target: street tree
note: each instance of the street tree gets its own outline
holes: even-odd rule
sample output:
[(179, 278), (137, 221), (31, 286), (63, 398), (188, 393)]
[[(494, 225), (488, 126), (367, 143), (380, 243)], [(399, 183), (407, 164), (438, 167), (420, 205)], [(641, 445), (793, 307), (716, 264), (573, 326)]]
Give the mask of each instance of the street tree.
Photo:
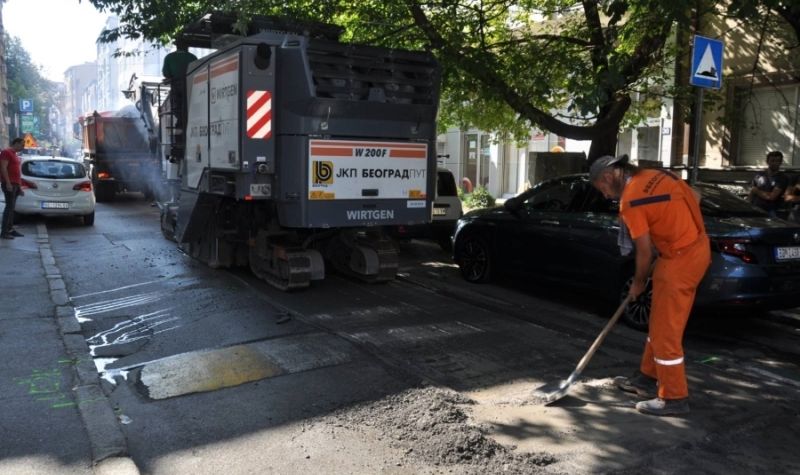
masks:
[(120, 16), (120, 27), (102, 33), (104, 42), (121, 37), (137, 37), (168, 42), (184, 25), (212, 9), (236, 13), (243, 25), (254, 14), (282, 15), (337, 24), (344, 28), (343, 40), (396, 47), (432, 50), (444, 68), (440, 123), (444, 125), (473, 126), (524, 139), (532, 126), (578, 140), (591, 140), (590, 159), (615, 152), (617, 134), (626, 117), (637, 117), (635, 108), (648, 103), (631, 100), (634, 93), (663, 94), (670, 78), (668, 39), (676, 24), (689, 22), (692, 0), (627, 0), (447, 0), (435, 1), (405, 0), (287, 0), (90, 0), (97, 8)]
[[(8, 92), (15, 111), (20, 99), (29, 99), (33, 101), (33, 115), (39, 123), (39, 138), (55, 139), (49, 118), (50, 111), (57, 108), (60, 93), (57, 83), (47, 79), (42, 75), (40, 66), (34, 64), (29, 54), (24, 48), (19, 39), (5, 34), (4, 38), (6, 50), (6, 58), (5, 56)], [(12, 130), (16, 135), (21, 135), (20, 130)]]

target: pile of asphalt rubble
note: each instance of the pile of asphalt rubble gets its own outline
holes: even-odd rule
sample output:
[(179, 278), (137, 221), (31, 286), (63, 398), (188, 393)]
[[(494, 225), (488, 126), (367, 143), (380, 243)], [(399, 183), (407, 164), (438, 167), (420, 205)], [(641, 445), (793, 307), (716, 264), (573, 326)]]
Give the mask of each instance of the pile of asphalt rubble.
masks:
[(504, 447), (486, 436), (484, 428), (471, 424), (465, 409), (475, 402), (458, 393), (438, 388), (413, 389), (337, 413), (337, 417), (344, 425), (352, 428), (370, 426), (391, 441), (392, 445), (405, 451), (408, 456), (416, 458), (425, 463), (442, 466), (458, 466), (460, 473), (490, 473), (527, 474), (539, 472), (543, 467), (557, 462), (553, 455), (546, 453), (512, 454), (513, 447)]

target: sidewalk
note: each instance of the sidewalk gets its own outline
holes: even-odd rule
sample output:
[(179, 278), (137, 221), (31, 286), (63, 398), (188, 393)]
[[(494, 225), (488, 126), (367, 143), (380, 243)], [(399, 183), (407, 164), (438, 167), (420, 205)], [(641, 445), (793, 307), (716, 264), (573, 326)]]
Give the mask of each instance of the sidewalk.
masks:
[[(64, 324), (73, 319), (63, 281), (50, 249), (46, 227), (42, 224), (26, 224), (17, 228), (25, 237), (0, 241), (0, 287), (3, 295), (0, 310), (0, 356), (4, 363), (0, 368), (0, 473), (19, 474), (87, 474), (103, 472), (108, 462), (95, 467), (94, 461), (123, 454), (125, 442), (115, 438), (114, 430), (119, 431), (111, 409), (105, 396), (82, 382), (77, 371), (87, 362), (84, 344), (72, 344), (73, 351), (69, 351), (69, 339), (84, 341), (81, 335), (65, 335)], [(111, 442), (112, 447), (104, 447), (103, 438)]]

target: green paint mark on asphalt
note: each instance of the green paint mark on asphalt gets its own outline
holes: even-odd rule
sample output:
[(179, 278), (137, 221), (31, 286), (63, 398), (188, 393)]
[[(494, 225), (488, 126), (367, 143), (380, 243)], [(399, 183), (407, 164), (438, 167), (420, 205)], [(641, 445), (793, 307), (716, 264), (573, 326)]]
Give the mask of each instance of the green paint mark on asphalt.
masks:
[(66, 402), (64, 403), (51, 404), (53, 405), (49, 406), (53, 409), (58, 409), (68, 407), (73, 407), (77, 405), (73, 402)]
[[(62, 374), (61, 369), (53, 369), (45, 370), (33, 369), (30, 376), (23, 378), (13, 378), (17, 385), (27, 386), (29, 396), (32, 396), (35, 401), (44, 401), (51, 402), (50, 407), (56, 409), (74, 406), (68, 394), (61, 390), (62, 380)], [(57, 362), (62, 363), (64, 359)]]

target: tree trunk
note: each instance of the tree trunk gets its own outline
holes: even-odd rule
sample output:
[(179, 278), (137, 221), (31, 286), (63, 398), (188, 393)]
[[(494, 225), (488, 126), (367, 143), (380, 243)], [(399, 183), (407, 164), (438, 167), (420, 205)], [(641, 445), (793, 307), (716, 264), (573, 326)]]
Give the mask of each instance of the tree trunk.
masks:
[(592, 141), (589, 151), (588, 161), (590, 164), (600, 157), (607, 155), (614, 156), (616, 152), (618, 133), (616, 132), (610, 132), (600, 135), (592, 140)]

